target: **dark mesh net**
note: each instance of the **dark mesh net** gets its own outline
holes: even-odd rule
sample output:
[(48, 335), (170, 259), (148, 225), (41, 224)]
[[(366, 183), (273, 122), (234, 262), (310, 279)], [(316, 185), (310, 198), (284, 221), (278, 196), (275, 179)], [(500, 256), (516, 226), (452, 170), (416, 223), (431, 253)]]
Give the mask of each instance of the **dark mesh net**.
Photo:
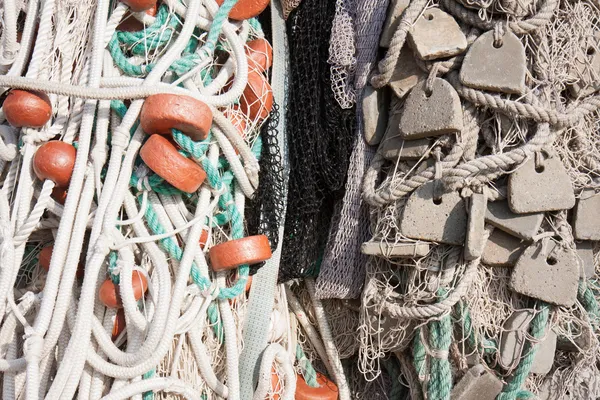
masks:
[[(262, 234), (267, 235), (273, 252), (277, 246), (279, 238), (279, 228), (284, 209), (283, 199), (284, 193), (284, 182), (282, 161), (277, 137), (278, 133), (277, 128), (280, 116), (278, 107), (275, 103), (268, 119), (261, 128), (262, 148), (260, 162), (259, 184), (253, 200), (248, 200), (245, 213), (249, 235)], [(251, 265), (251, 274), (255, 273), (262, 264)]]
[(342, 197), (354, 135), (353, 131), (355, 114), (353, 109), (342, 110), (335, 99), (331, 87), (330, 67), (327, 62), (330, 35), (335, 8), (335, 0), (304, 0), (288, 19), (288, 32), (290, 56), (289, 91), (289, 101), (286, 120), (290, 166), (288, 201), (279, 280), (284, 281), (300, 277), (316, 275), (320, 259), (327, 240), (334, 204)]

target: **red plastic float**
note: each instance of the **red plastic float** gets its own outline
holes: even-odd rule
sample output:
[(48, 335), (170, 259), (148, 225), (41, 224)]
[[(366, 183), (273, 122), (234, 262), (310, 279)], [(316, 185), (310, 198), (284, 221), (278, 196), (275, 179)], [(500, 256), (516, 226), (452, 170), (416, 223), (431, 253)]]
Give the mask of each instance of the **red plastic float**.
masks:
[(163, 94), (156, 94), (148, 97), (144, 103), (140, 116), (141, 125), (143, 130), (150, 134), (161, 134), (166, 135), (171, 134), (171, 129), (176, 129), (181, 131), (188, 135), (192, 140), (197, 141), (204, 140), (208, 135), (212, 122), (212, 112), (206, 104), (192, 97), (183, 95)]
[[(117, 30), (121, 31), (132, 32), (137, 32), (142, 30), (145, 28), (143, 23), (136, 18), (129, 12), (124, 15), (122, 20), (117, 27)], [(145, 14), (152, 16), (156, 16), (158, 5), (155, 1), (153, 8), (152, 6), (150, 9), (145, 10)]]
[(253, 264), (268, 260), (272, 255), (270, 245), (268, 239), (265, 235), (255, 235), (246, 237), (241, 239), (233, 240), (211, 247), (209, 251), (209, 255), (211, 263), (211, 268), (215, 271), (223, 271), (233, 269), (244, 264)]
[(149, 168), (179, 190), (189, 193), (195, 192), (206, 178), (206, 174), (202, 168), (192, 160), (186, 158), (178, 152), (175, 146), (167, 139), (159, 135), (152, 135), (141, 148), (140, 155)]
[[(265, 10), (269, 3), (269, 0), (239, 0), (236, 4), (231, 10), (229, 14), (229, 18), (237, 20), (243, 20), (251, 18), (258, 16), (261, 12)], [(224, 0), (215, 0), (219, 5), (223, 4)]]
[(249, 70), (256, 70), (259, 72), (264, 72), (272, 66), (273, 56), (273, 49), (269, 42), (263, 38), (259, 38), (246, 43), (245, 51), (248, 57), (248, 62)]
[(156, 7), (156, 0), (121, 0), (121, 3), (122, 2), (128, 6), (133, 12), (139, 12), (148, 10), (152, 8), (152, 7)]
[(38, 258), (38, 260), (40, 267), (47, 271), (49, 270), (51, 258), (53, 250), (53, 245), (46, 245), (40, 252)]
[(248, 74), (248, 83), (240, 99), (240, 109), (252, 120), (260, 119), (261, 120), (267, 118), (273, 106), (273, 93), (270, 85), (265, 77), (260, 73), (251, 69)]
[(113, 326), (112, 335), (112, 339), (114, 342), (123, 331), (125, 329), (126, 323), (124, 311), (123, 309), (119, 309), (116, 314)]
[(320, 387), (314, 388), (309, 386), (300, 374), (297, 375), (296, 387), (295, 400), (337, 400), (339, 395), (337, 386), (325, 376), (317, 372), (317, 382)]
[(49, 98), (45, 93), (36, 91), (29, 91), (13, 89), (8, 94), (2, 106), (6, 119), (10, 125), (18, 128), (22, 127), (37, 128), (43, 127), (50, 119), (52, 114), (52, 106)]
[(69, 184), (74, 167), (76, 156), (76, 149), (70, 144), (60, 141), (55, 140), (47, 142), (38, 148), (33, 158), (33, 169), (37, 177), (41, 180), (49, 179), (54, 182), (57, 187), (62, 188), (67, 188)]
[[(109, 278), (103, 282), (99, 290), (99, 299), (106, 307), (113, 308), (122, 308), (123, 306), (118, 286)], [(132, 271), (132, 286), (134, 294), (134, 298), (137, 300), (141, 299), (145, 293), (148, 287), (146, 277), (141, 273), (137, 271)]]

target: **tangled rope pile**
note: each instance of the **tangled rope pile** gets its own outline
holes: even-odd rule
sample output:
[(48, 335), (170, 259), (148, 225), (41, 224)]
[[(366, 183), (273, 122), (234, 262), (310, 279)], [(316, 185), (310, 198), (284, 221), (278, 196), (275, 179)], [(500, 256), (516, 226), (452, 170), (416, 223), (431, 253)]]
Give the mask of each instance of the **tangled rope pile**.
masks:
[(0, 385), (3, 399), (306, 399), (468, 399), (591, 399), (600, 397), (598, 260), (600, 183), (600, 6), (593, 0), (259, 0), (92, 0), (0, 0)]

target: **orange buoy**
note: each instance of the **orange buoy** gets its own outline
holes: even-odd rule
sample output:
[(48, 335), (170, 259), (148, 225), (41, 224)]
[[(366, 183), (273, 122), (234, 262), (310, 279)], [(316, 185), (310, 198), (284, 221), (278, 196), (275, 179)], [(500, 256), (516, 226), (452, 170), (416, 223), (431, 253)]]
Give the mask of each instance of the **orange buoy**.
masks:
[(113, 326), (112, 335), (112, 339), (114, 342), (123, 331), (126, 325), (125, 315), (124, 312), (124, 308), (123, 310), (122, 308), (117, 311), (114, 322)]
[(272, 66), (273, 56), (273, 49), (269, 42), (265, 38), (261, 38), (248, 42), (246, 45), (245, 51), (248, 57), (248, 62), (249, 70), (256, 70), (259, 72), (264, 72)]
[(175, 146), (167, 139), (159, 135), (152, 135), (144, 144), (140, 151), (140, 156), (150, 169), (160, 176), (177, 189), (187, 193), (191, 193), (195, 192), (206, 178), (206, 174), (202, 168), (192, 160), (186, 158), (178, 152)]
[(241, 265), (248, 264), (253, 264), (268, 260), (272, 255), (270, 245), (268, 239), (265, 235), (255, 235), (246, 237), (241, 239), (233, 240), (211, 247), (209, 251), (209, 255), (211, 263), (211, 268), (215, 271), (221, 271), (233, 269)]
[(52, 106), (49, 98), (45, 93), (37, 91), (31, 91), (12, 89), (8, 94), (2, 106), (6, 118), (10, 125), (18, 128), (22, 127), (37, 128), (43, 127), (50, 119), (52, 114)]
[(66, 201), (67, 194), (68, 194), (66, 189), (64, 188), (59, 187), (55, 186), (52, 191), (51, 196), (55, 201), (62, 205), (64, 205)]
[(148, 10), (152, 8), (152, 7), (156, 7), (156, 0), (120, 0), (125, 4), (134, 12), (140, 12)]
[[(44, 247), (40, 252), (38, 256), (38, 260), (40, 267), (44, 269), (45, 271), (49, 271), (52, 253), (53, 251), (53, 245), (51, 244)], [(76, 277), (82, 278), (84, 274), (84, 267), (85, 269), (84, 263), (80, 261), (76, 273)]]
[(245, 292), (248, 293), (249, 293), (251, 288), (252, 282), (252, 276), (248, 276), (245, 288)]
[[(99, 299), (106, 307), (113, 308), (122, 308), (123, 304), (120, 295), (118, 286), (109, 278), (104, 281), (99, 290)], [(132, 286), (134, 294), (134, 298), (137, 300), (141, 299), (145, 293), (148, 287), (146, 277), (138, 271), (132, 271)]]
[(141, 125), (143, 130), (150, 134), (171, 134), (171, 129), (177, 129), (188, 135), (192, 140), (197, 141), (204, 140), (208, 135), (212, 122), (212, 112), (206, 104), (192, 97), (183, 95), (163, 94), (156, 94), (148, 97), (144, 103), (140, 116)]
[(271, 387), (272, 397), (266, 396), (266, 400), (271, 398), (274, 400), (280, 400), (280, 395), (278, 392), (281, 390), (282, 386), (280, 379), (274, 367), (272, 367), (271, 374)]
[[(263, 11), (264, 11), (269, 3), (269, 0), (239, 0), (236, 4), (231, 10), (229, 14), (229, 18), (236, 20), (243, 20), (255, 17), (259, 15)], [(223, 4), (224, 0), (215, 0), (219, 5)]]
[(205, 229), (203, 229), (200, 236), (199, 240), (200, 248), (203, 249), (204, 249), (208, 241), (208, 237), (209, 235), (207, 230)]
[[(123, 17), (123, 18), (116, 28), (120, 31), (133, 32), (137, 32), (142, 30), (145, 28), (143, 23), (136, 18), (128, 11)], [(152, 16), (156, 16), (157, 10), (157, 3), (155, 3), (153, 7), (147, 10), (145, 10), (145, 14)]]
[(301, 374), (297, 374), (295, 400), (338, 400), (338, 389), (336, 385), (326, 377), (318, 372), (317, 374), (317, 382), (320, 386), (316, 388), (308, 386), (308, 385)]
[(58, 140), (54, 140), (45, 143), (38, 148), (33, 158), (33, 169), (37, 177), (41, 180), (49, 179), (54, 182), (57, 187), (64, 188), (68, 187), (74, 167), (76, 155), (76, 149), (70, 144)]
[(261, 120), (267, 118), (273, 106), (273, 93), (270, 85), (265, 77), (260, 73), (254, 70), (250, 70), (248, 73), (248, 83), (240, 99), (240, 109), (252, 120), (260, 119)]
[(245, 132), (247, 128), (246, 118), (244, 114), (240, 109), (238, 105), (234, 105), (232, 108), (225, 110), (224, 114), (238, 131), (241, 137), (245, 138), (246, 134)]
[(38, 258), (38, 260), (40, 267), (47, 271), (49, 270), (51, 258), (53, 250), (53, 245), (46, 245), (40, 252)]

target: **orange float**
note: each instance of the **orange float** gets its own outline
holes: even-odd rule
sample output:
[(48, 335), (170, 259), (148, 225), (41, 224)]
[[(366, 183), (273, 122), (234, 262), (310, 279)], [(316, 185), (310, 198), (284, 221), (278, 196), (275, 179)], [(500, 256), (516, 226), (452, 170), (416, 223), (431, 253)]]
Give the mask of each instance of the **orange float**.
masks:
[(231, 108), (226, 110), (224, 114), (233, 125), (239, 132), (241, 137), (245, 138), (246, 134), (245, 132), (247, 127), (246, 119), (244, 115), (241, 111), (239, 105), (235, 105)]
[(156, 7), (156, 0), (121, 0), (121, 3), (122, 2), (128, 6), (133, 12), (140, 12), (144, 11), (149, 10), (153, 7)]
[(62, 205), (64, 205), (66, 201), (67, 194), (68, 194), (66, 189), (55, 186), (52, 191), (51, 196), (55, 201)]
[[(231, 10), (229, 14), (229, 18), (237, 20), (243, 20), (251, 18), (258, 16), (261, 12), (265, 10), (269, 3), (269, 0), (239, 0), (236, 4)], [(224, 0), (215, 0), (219, 5), (223, 4)]]
[[(145, 28), (143, 23), (133, 16), (128, 11), (124, 16), (122, 20), (117, 27), (117, 30), (122, 31), (131, 32), (135, 32), (143, 30)], [(157, 10), (157, 3), (155, 2), (153, 6), (149, 9), (145, 10), (145, 14), (152, 16), (156, 16)]]
[(76, 149), (70, 144), (60, 141), (55, 140), (47, 142), (38, 148), (33, 158), (33, 169), (37, 177), (41, 180), (49, 179), (54, 182), (57, 187), (64, 188), (68, 187), (74, 167), (76, 156)]
[(209, 253), (211, 264), (211, 268), (215, 271), (221, 271), (230, 270), (245, 264), (253, 264), (268, 260), (272, 255), (270, 245), (268, 239), (265, 235), (250, 236), (240, 239), (228, 241), (214, 246), (210, 248)]
[(253, 69), (259, 72), (264, 72), (272, 66), (273, 56), (273, 49), (269, 42), (263, 38), (259, 38), (246, 43), (245, 51), (248, 58), (249, 71)]
[(273, 93), (270, 85), (265, 77), (260, 73), (254, 70), (249, 70), (248, 75), (248, 83), (240, 99), (240, 109), (252, 120), (260, 119), (261, 120), (267, 118), (273, 106)]
[(140, 119), (142, 129), (149, 134), (161, 134), (166, 135), (171, 134), (171, 129), (177, 129), (188, 135), (192, 140), (197, 141), (204, 140), (208, 135), (212, 122), (212, 112), (206, 104), (192, 97), (183, 95), (163, 94), (148, 96), (141, 110)]
[[(99, 290), (99, 299), (106, 307), (113, 308), (122, 308), (123, 306), (119, 291), (118, 285), (117, 285), (109, 278), (104, 281)], [(148, 287), (146, 277), (138, 271), (132, 271), (132, 286), (135, 300), (141, 299), (145, 293)]]
[(52, 114), (52, 106), (49, 98), (45, 93), (37, 91), (31, 91), (12, 89), (8, 94), (2, 106), (4, 114), (10, 125), (18, 128), (22, 127), (37, 128), (43, 127), (50, 119)]
[(325, 376), (317, 372), (317, 382), (320, 386), (316, 388), (308, 386), (308, 385), (301, 374), (297, 374), (295, 400), (337, 400), (339, 395), (337, 386)]
[(53, 250), (53, 245), (46, 245), (40, 252), (38, 258), (38, 260), (40, 267), (47, 271), (49, 270), (51, 258)]
[(117, 311), (114, 322), (113, 326), (112, 335), (112, 339), (114, 342), (123, 331), (126, 325), (124, 310), (122, 308)]
[(191, 193), (195, 192), (206, 178), (206, 174), (202, 168), (192, 160), (186, 158), (178, 152), (175, 146), (167, 139), (159, 135), (152, 135), (141, 148), (140, 152), (140, 156), (150, 169), (160, 176), (173, 186), (182, 191), (187, 193)]
[(208, 231), (205, 229), (203, 229), (200, 236), (199, 240), (200, 248), (203, 249), (204, 249), (208, 241)]

